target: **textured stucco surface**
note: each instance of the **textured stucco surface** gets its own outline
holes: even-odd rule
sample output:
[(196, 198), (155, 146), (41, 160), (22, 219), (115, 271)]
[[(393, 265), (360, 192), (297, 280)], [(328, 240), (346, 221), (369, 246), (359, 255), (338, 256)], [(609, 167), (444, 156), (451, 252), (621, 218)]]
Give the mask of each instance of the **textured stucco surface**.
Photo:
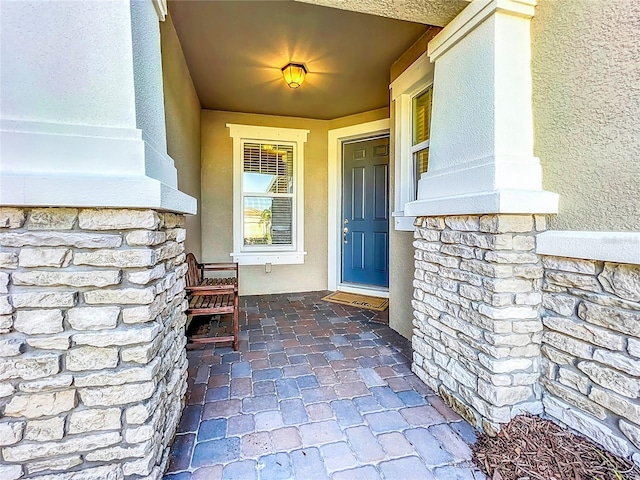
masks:
[(186, 217), (187, 237), (185, 241), (185, 249), (201, 259), (201, 228), (200, 181), (201, 151), (200, 129), (201, 110), (200, 103), (191, 80), (178, 38), (170, 17), (168, 16), (165, 22), (160, 23), (164, 93), (164, 106), (166, 122), (167, 153), (173, 158), (177, 170), (179, 190), (197, 199), (198, 203), (198, 214)]
[[(391, 299), (389, 309), (389, 323), (391, 327), (407, 338), (411, 339), (413, 332), (413, 309), (411, 303), (414, 291), (413, 282), (415, 266), (414, 259), (413, 232), (401, 231), (396, 231), (392, 220), (390, 228), (390, 275), (389, 294)], [(428, 31), (394, 62), (390, 69), (391, 81), (395, 80), (402, 73), (418, 58), (427, 50), (428, 41), (441, 30), (436, 26)], [(390, 197), (392, 204), (389, 209), (395, 212), (395, 146), (393, 140), (390, 145)], [(395, 103), (393, 101), (390, 109), (391, 127), (391, 139), (395, 139)]]
[[(411, 339), (413, 328), (413, 309), (411, 303), (413, 297), (414, 260), (413, 232), (401, 231), (395, 231), (393, 219), (390, 226), (390, 233), (389, 240), (390, 244), (389, 267), (390, 272), (389, 281), (389, 294), (390, 298), (389, 313), (389, 326), (407, 338)], [(390, 211), (395, 211), (395, 160), (394, 143), (393, 140), (390, 144), (390, 190), (389, 194), (391, 200)], [(394, 128), (395, 108), (395, 102), (392, 102), (391, 113), (391, 139), (395, 138)]]
[(166, 151), (166, 141), (165, 116), (163, 98), (161, 43), (158, 17), (152, 2), (131, 2), (131, 23), (134, 76), (137, 128), (143, 130), (145, 139), (162, 152)]
[(204, 261), (229, 261), (233, 246), (233, 160), (232, 142), (226, 123), (304, 129), (310, 130), (304, 153), (305, 250), (307, 254), (303, 265), (273, 265), (271, 273), (265, 273), (264, 266), (241, 266), (240, 292), (244, 295), (322, 290), (327, 288), (328, 247), (327, 242), (328, 200), (327, 182), (328, 178), (327, 147), (329, 128), (338, 128), (387, 117), (387, 108), (373, 111), (329, 121), (242, 113), (202, 110), (202, 178), (201, 182), (202, 196), (202, 249)]
[(384, 1), (376, 0), (295, 0), (305, 3), (309, 3), (358, 12), (438, 26), (445, 26), (462, 10), (468, 5), (469, 1), (465, 0), (417, 0), (413, 1), (399, 0), (388, 0)]
[(495, 18), (489, 18), (466, 36), (443, 56), (439, 58), (434, 71), (434, 86), (429, 159), (429, 170), (433, 171), (450, 167), (493, 155), (495, 151), (495, 128), (489, 128), (495, 115), (495, 92), (493, 88), (483, 88), (486, 83), (495, 81)]
[(630, 0), (595, 1), (591, 0), (539, 0), (532, 23), (532, 65), (535, 138), (535, 153), (542, 162), (544, 189), (560, 193), (560, 212), (550, 223), (552, 229), (614, 231), (640, 230), (640, 201), (637, 194), (640, 181), (640, 49), (638, 34), (640, 27), (640, 3)]
[(351, 126), (383, 119), (389, 118), (389, 107), (384, 107), (382, 108), (347, 116), (333, 119), (328, 122), (328, 130)]
[[(56, 1), (45, 3), (38, 1), (9, 1), (0, 3), (1, 34), (0, 39), (0, 53), (2, 74), (0, 78), (0, 105), (3, 119), (26, 120), (44, 122), (110, 126), (134, 128), (136, 123), (130, 15), (129, 1), (117, 0), (110, 2), (74, 2)], [(57, 28), (46, 28), (53, 25)]]
[(411, 339), (413, 328), (412, 324), (413, 314), (411, 303), (413, 296), (414, 249), (413, 244), (413, 232), (399, 231), (392, 230), (390, 236), (390, 284), (389, 293), (390, 297), (389, 316), (389, 326), (405, 337)]
[(305, 250), (308, 252), (303, 265), (272, 265), (272, 273), (265, 273), (265, 266), (243, 266), (240, 270), (240, 294), (244, 295), (323, 290), (327, 285), (327, 121), (206, 110), (202, 110), (202, 177), (201, 181), (202, 195), (202, 248), (204, 261), (230, 261), (233, 248), (233, 147), (226, 123), (305, 129), (311, 130), (305, 148), (304, 182), (305, 210)]

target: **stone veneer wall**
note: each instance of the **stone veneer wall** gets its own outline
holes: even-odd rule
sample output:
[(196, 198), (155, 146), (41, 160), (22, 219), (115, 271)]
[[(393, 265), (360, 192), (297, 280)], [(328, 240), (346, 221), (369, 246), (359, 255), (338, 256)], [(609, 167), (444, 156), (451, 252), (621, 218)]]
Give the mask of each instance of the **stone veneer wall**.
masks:
[(591, 438), (614, 453), (627, 457), (631, 456), (640, 465), (640, 266), (554, 257), (542, 257), (544, 271), (542, 320), (544, 324), (542, 368), (543, 401), (546, 414)]
[(474, 425), (491, 433), (520, 412), (543, 414), (582, 433), (614, 453), (640, 461), (640, 266), (540, 256), (535, 253), (535, 235), (545, 229), (545, 218), (540, 216), (504, 215), (424, 217), (416, 221), (415, 248), (413, 370), (426, 383), (439, 392), (446, 402)]
[(82, 469), (82, 479), (160, 478), (167, 462), (168, 449), (179, 420), (186, 383), (184, 274), (186, 270), (183, 242), (185, 238), (184, 216), (147, 210), (40, 208), (25, 209), (1, 208), (0, 219), (0, 479), (9, 480), (23, 478), (70, 479)]
[(505, 215), (457, 216), (419, 218), (415, 232), (414, 329), (413, 341), (414, 355), (413, 370), (426, 383), (440, 393), (444, 399), (472, 424), (490, 431), (522, 412), (540, 413), (542, 409), (539, 382), (539, 362), (542, 325), (540, 318), (542, 265), (535, 251), (535, 234), (545, 228), (545, 217)]

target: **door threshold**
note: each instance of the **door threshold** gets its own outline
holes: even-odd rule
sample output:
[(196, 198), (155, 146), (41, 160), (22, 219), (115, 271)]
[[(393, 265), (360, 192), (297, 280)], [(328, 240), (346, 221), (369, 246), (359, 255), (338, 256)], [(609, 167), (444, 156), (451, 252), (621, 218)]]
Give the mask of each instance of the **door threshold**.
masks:
[(338, 291), (363, 295), (382, 298), (389, 298), (389, 292), (388, 287), (381, 287), (369, 286), (350, 284), (340, 284), (336, 287)]

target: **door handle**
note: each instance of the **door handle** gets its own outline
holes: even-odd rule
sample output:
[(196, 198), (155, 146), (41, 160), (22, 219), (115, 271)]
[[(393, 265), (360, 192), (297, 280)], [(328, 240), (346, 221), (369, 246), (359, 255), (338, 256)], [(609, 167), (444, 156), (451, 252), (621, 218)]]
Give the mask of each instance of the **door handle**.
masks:
[(348, 227), (345, 226), (343, 229), (343, 243), (346, 244), (348, 243), (347, 236), (347, 234), (349, 231)]

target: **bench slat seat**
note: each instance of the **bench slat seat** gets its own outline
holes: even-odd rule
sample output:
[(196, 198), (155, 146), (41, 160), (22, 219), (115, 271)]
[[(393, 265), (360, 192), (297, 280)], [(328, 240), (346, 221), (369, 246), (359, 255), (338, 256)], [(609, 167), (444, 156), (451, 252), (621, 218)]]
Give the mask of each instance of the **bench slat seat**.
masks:
[[(206, 327), (207, 333), (198, 335), (188, 335), (188, 345), (204, 343), (214, 343), (231, 342), (235, 351), (238, 349), (238, 335), (239, 331), (238, 318), (238, 265), (234, 263), (198, 263), (194, 255), (189, 253), (186, 259), (188, 268), (186, 278), (186, 289), (189, 301), (189, 305), (186, 313), (189, 317), (189, 324), (197, 317), (212, 317), (212, 321)], [(221, 316), (232, 315), (231, 327), (220, 327)], [(221, 273), (228, 276), (205, 277), (206, 272)], [(217, 328), (212, 326), (215, 320), (218, 324)]]

